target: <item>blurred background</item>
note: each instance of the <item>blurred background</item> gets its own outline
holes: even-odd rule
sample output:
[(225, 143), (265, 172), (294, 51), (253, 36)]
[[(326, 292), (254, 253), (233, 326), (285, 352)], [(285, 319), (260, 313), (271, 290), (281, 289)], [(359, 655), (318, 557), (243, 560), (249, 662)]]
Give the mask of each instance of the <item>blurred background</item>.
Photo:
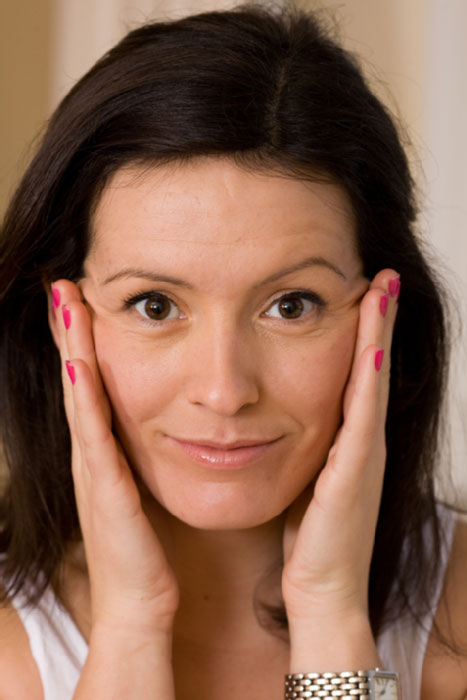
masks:
[[(454, 306), (467, 327), (467, 57), (467, 2), (461, 0), (296, 0), (296, 6), (321, 10), (336, 18), (343, 43), (361, 57), (367, 74), (379, 95), (401, 122), (410, 143), (409, 153), (419, 187), (422, 207), (420, 226), (455, 296)], [(224, 0), (17, 0), (0, 4), (0, 130), (0, 217), (34, 150), (47, 119), (61, 98), (91, 65), (126, 32), (149, 19), (175, 19), (190, 13), (232, 7), (237, 3)], [(452, 502), (467, 508), (467, 344), (465, 335), (458, 334), (454, 348), (448, 421), (450, 445), (439, 478), (440, 493)], [(264, 5), (282, 5), (282, 0), (266, 1)]]

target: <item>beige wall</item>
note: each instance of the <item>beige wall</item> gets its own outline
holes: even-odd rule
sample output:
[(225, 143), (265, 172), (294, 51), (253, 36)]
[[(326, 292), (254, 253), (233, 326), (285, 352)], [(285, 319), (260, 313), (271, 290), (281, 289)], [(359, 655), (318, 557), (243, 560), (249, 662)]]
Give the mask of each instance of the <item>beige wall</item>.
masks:
[(428, 14), (426, 10), (426, 0), (297, 0), (295, 5), (305, 8), (320, 8), (338, 20), (338, 32), (345, 46), (362, 58), (366, 67), (366, 71), (380, 95), (391, 108), (402, 116), (403, 120), (410, 128), (412, 136), (416, 138), (420, 124), (422, 99), (421, 83), (425, 72), (425, 43)]
[(49, 49), (51, 44), (53, 0), (3, 0), (0, 4), (0, 129), (1, 136), (0, 145), (0, 217), (3, 213), (9, 194), (22, 171), (28, 155), (28, 146), (49, 113), (49, 88), (50, 82), (49, 59)]

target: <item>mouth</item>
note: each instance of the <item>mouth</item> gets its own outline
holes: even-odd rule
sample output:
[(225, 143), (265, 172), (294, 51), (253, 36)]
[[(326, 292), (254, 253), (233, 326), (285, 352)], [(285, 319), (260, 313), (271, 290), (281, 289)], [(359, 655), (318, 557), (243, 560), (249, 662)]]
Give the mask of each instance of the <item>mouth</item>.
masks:
[(213, 469), (240, 469), (257, 461), (271, 451), (281, 438), (269, 440), (239, 440), (226, 443), (220, 443), (209, 440), (198, 440), (194, 441), (177, 439), (170, 436), (166, 436), (176, 449), (180, 450), (195, 461)]

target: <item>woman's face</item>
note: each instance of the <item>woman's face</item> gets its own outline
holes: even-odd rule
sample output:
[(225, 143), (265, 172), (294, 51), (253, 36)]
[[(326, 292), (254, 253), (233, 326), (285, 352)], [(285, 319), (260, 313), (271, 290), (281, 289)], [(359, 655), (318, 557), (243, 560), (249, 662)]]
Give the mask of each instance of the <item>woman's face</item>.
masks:
[[(204, 158), (188, 165), (147, 170), (129, 169), (118, 171), (103, 191), (93, 219), (94, 238), (80, 286), (93, 316), (93, 328), (98, 364), (114, 411), (115, 429), (132, 465), (155, 498), (172, 514), (194, 527), (214, 529), (250, 528), (278, 516), (315, 477), (324, 463), (340, 422), (342, 397), (351, 366), (361, 297), (368, 285), (356, 250), (353, 219), (347, 197), (337, 186), (307, 183), (271, 175), (249, 173), (226, 159)], [(261, 443), (255, 447), (232, 447), (235, 442)], [(223, 450), (201, 445), (205, 442), (224, 446)]]

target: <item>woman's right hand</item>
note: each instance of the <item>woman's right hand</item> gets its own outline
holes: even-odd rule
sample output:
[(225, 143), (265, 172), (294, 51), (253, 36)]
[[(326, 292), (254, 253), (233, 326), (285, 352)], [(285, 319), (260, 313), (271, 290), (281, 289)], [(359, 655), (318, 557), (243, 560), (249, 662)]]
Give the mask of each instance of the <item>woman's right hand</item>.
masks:
[(179, 599), (177, 583), (158, 538), (142, 507), (141, 497), (121, 447), (112, 432), (111, 410), (100, 375), (94, 348), (90, 314), (76, 285), (63, 278), (52, 285), (56, 335), (62, 362), (62, 375), (65, 407), (72, 441), (72, 468), (75, 492), (89, 575), (92, 611), (92, 628), (130, 632), (140, 635), (170, 634)]

